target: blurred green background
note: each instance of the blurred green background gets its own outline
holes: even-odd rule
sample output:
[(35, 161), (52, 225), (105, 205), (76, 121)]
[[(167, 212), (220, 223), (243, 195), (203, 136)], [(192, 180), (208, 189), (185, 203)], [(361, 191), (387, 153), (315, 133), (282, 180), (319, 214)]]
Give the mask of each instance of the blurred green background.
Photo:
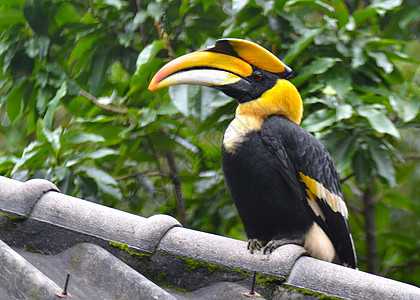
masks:
[(0, 175), (23, 181), (35, 177), (49, 179), (64, 193), (145, 216), (160, 213), (172, 214), (188, 227), (241, 239), (247, 238), (225, 186), (221, 169), (221, 144), (223, 133), (234, 114), (236, 103), (215, 90), (193, 86), (178, 86), (151, 93), (147, 89), (151, 76), (168, 61), (183, 54), (212, 45), (217, 38), (228, 37), (249, 39), (267, 48), (295, 70), (293, 81), (301, 93), (305, 108), (303, 126), (321, 140), (329, 150), (337, 167), (350, 214), (350, 223), (359, 259), (360, 269), (420, 286), (420, 141), (419, 137), (420, 75), (419, 61), (420, 7), (417, 0), (374, 0), (370, 1), (316, 0), (229, 1), (207, 0), (176, 1), (120, 0), (27, 0), (0, 0)]

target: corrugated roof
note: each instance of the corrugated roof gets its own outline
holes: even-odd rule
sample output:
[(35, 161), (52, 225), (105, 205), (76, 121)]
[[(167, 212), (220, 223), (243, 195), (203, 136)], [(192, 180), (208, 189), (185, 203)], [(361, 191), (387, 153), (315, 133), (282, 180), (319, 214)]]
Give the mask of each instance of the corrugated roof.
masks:
[(256, 291), (268, 299), (317, 299), (328, 296), (350, 299), (420, 299), (420, 289), (414, 286), (307, 257), (304, 248), (296, 245), (286, 245), (277, 249), (270, 255), (250, 254), (244, 242), (216, 235), (183, 228), (176, 219), (166, 215), (157, 215), (145, 218), (59, 193), (58, 189), (50, 182), (38, 179), (30, 180), (24, 183), (0, 176), (0, 299), (57, 299), (56, 293), (62, 291), (67, 274), (71, 274), (67, 291), (76, 299), (234, 299), (248, 298), (242, 294), (250, 290), (253, 271), (258, 272)]

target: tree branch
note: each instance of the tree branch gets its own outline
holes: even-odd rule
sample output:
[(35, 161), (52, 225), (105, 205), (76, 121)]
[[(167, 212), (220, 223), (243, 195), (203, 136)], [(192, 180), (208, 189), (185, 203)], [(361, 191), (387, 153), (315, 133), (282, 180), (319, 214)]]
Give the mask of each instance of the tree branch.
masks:
[(83, 89), (80, 89), (80, 94), (86, 98), (97, 106), (105, 110), (118, 114), (127, 114), (127, 110), (113, 106), (100, 103), (98, 99)]
[(420, 160), (420, 154), (409, 154), (405, 156), (404, 159), (407, 160)]
[(390, 270), (395, 269), (402, 268), (404, 269), (412, 267), (410, 268), (412, 268), (416, 267), (420, 265), (420, 262), (414, 261), (410, 262), (409, 262), (401, 264), (390, 265), (386, 267), (382, 270), (380, 275), (382, 276), (386, 276)]
[(159, 176), (170, 177), (170, 175), (171, 174), (160, 171), (146, 171), (142, 172), (136, 173), (131, 174), (123, 175), (115, 178), (116, 181), (119, 181), (128, 179), (133, 178), (139, 176), (151, 176), (149, 177)]
[[(146, 45), (147, 41), (147, 38), (145, 32), (144, 24), (142, 23), (139, 24), (139, 29), (141, 37), (141, 38), (143, 45)], [(141, 0), (136, 0), (136, 5), (138, 13), (139, 12), (142, 10), (141, 4)]]

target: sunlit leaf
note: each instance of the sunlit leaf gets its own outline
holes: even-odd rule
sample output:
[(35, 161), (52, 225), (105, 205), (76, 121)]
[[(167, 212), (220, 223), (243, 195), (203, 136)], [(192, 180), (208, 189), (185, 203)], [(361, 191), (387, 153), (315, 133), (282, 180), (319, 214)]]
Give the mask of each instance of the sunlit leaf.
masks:
[(158, 52), (164, 48), (165, 44), (165, 42), (161, 40), (157, 40), (150, 44), (145, 47), (139, 55), (136, 62), (136, 73), (139, 73), (144, 65), (149, 63), (155, 57)]
[(121, 9), (124, 4), (125, 6), (125, 3), (119, 0), (103, 0), (103, 4), (104, 3), (108, 5), (112, 6), (119, 10)]
[(409, 122), (415, 118), (418, 115), (420, 107), (420, 101), (418, 97), (411, 97), (410, 99), (404, 100), (400, 98), (397, 94), (393, 94), (389, 96), (389, 99), (390, 103), (400, 118), (402, 118), (404, 122)]
[(65, 82), (56, 93), (56, 94), (53, 99), (49, 101), (47, 108), (47, 111), (44, 118), (44, 123), (47, 128), (51, 128), (52, 126), (53, 118), (55, 114), (60, 103), (60, 99), (61, 99), (66, 95), (67, 91), (67, 85)]
[(90, 158), (93, 159), (99, 159), (107, 156), (114, 155), (118, 155), (119, 153), (118, 151), (113, 149), (107, 148), (102, 148), (90, 153), (86, 153), (86, 155), (85, 156)]
[(342, 104), (344, 105), (339, 105), (337, 106), (336, 111), (337, 121), (343, 120), (344, 119), (348, 119), (353, 115), (354, 111), (351, 105), (347, 104)]
[(197, 94), (199, 87), (194, 85), (178, 85), (169, 87), (169, 94), (173, 103), (177, 108), (184, 116), (188, 116), (192, 113), (193, 109), (194, 98)]
[(394, 68), (392, 64), (389, 61), (385, 54), (381, 52), (368, 52), (368, 55), (375, 59), (378, 66), (382, 68), (386, 73), (391, 73)]
[(383, 0), (379, 1), (375, 1), (368, 7), (376, 8), (380, 8), (386, 10), (391, 10), (401, 5), (403, 1), (404, 0)]
[(95, 143), (102, 142), (105, 140), (102, 136), (95, 134), (83, 132), (76, 130), (72, 130), (63, 135), (63, 142), (64, 142), (68, 144), (80, 144), (84, 143), (89, 142)]
[(313, 132), (318, 132), (325, 128), (326, 127), (331, 125), (336, 122), (337, 119), (336, 114), (333, 110), (327, 109), (321, 109), (306, 117), (302, 123), (302, 126), (306, 128), (308, 131)]
[(236, 14), (237, 14), (248, 4), (249, 0), (232, 0), (232, 9), (235, 15)]
[(387, 118), (385, 114), (378, 110), (373, 108), (365, 107), (363, 109), (359, 110), (358, 111), (359, 114), (367, 119), (371, 125), (377, 132), (389, 134), (397, 138), (400, 138), (400, 134), (398, 130), (392, 122)]

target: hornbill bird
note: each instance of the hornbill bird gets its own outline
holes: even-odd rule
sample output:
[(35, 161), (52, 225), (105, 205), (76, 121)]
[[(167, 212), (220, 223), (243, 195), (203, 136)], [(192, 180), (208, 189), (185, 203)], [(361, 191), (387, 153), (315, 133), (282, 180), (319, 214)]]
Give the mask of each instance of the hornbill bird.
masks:
[(333, 163), (328, 152), (316, 138), (300, 126), (303, 110), (301, 97), (294, 85), (289, 80), (292, 70), (270, 52), (255, 43), (239, 39), (220, 39), (211, 47), (182, 56), (168, 63), (155, 74), (149, 86), (150, 91), (178, 84), (192, 84), (213, 87), (236, 99), (238, 103), (235, 116), (224, 134), (222, 151), (223, 157), (223, 171), (228, 189), (235, 204), (249, 239), (248, 248), (251, 252), (261, 249), (269, 253), (283, 244), (291, 243), (302, 245), (312, 257), (356, 268), (357, 264), (354, 246), (348, 224), (348, 212), (342, 194), (338, 177)]

